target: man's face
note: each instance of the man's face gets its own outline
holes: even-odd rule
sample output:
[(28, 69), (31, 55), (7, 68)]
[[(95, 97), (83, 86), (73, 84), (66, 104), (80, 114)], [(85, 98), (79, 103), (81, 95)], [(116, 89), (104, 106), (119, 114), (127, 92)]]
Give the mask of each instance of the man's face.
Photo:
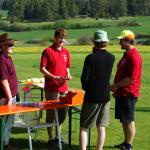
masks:
[(12, 53), (14, 46), (13, 44), (3, 44), (2, 47), (2, 49), (5, 53), (10, 54)]
[(55, 39), (55, 44), (59, 47), (63, 47), (66, 41), (66, 37), (64, 36), (56, 36)]
[(120, 42), (119, 43), (121, 47), (121, 49), (128, 49), (129, 45), (130, 45), (130, 41), (126, 39), (120, 39)]

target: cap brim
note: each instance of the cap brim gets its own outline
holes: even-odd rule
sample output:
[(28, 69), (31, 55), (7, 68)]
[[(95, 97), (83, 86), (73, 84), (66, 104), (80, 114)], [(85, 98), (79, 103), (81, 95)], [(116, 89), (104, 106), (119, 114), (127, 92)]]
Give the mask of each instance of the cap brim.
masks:
[(125, 37), (119, 36), (118, 35), (117, 39), (123, 39)]
[(93, 39), (94, 42), (109, 42), (109, 40), (108, 39), (104, 40), (97, 40)]
[(5, 41), (0, 43), (0, 45), (6, 44), (10, 44), (14, 45), (14, 41), (11, 39), (7, 41)]

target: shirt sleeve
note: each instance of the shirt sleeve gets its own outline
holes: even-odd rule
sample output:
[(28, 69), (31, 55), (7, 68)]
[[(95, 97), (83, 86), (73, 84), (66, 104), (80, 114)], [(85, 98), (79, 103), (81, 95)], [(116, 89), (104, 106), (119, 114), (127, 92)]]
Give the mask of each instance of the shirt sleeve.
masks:
[(8, 68), (6, 63), (2, 61), (0, 61), (0, 80), (4, 80), (8, 79), (9, 73)]
[(140, 56), (139, 58), (135, 57), (132, 57), (132, 59), (130, 61), (129, 77), (133, 80), (136, 80), (138, 77), (141, 70), (142, 62)]
[(81, 78), (82, 89), (85, 90), (86, 90), (87, 86), (88, 88), (88, 83), (90, 76), (91, 68), (90, 61), (89, 57), (85, 57), (87, 58), (85, 59), (83, 68)]
[(45, 49), (42, 53), (41, 60), (40, 67), (46, 67), (47, 63), (47, 53)]

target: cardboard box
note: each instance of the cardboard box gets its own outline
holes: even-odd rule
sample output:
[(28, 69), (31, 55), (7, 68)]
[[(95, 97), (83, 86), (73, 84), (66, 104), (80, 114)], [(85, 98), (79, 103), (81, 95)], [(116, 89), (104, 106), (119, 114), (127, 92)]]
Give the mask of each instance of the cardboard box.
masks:
[(66, 96), (64, 97), (60, 97), (60, 102), (62, 102), (68, 104), (80, 104), (81, 105), (83, 103), (84, 93), (82, 90), (70, 90)]

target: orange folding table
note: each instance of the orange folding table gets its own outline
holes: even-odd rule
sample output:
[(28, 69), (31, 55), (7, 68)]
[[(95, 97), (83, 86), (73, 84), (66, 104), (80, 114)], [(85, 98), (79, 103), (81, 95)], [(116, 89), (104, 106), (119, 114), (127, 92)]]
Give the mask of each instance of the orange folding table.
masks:
[(79, 90), (75, 89), (73, 93), (71, 92), (69, 92), (67, 97), (62, 98), (59, 100), (54, 100), (56, 101), (52, 100), (53, 101), (49, 100), (51, 101), (42, 102), (40, 103), (44, 104), (42, 109), (45, 110), (59, 108), (65, 107), (69, 107), (69, 113), (68, 111), (69, 121), (69, 126), (68, 139), (68, 143), (70, 147), (71, 145), (72, 129), (72, 110), (74, 110), (74, 113), (80, 113), (80, 110), (75, 106), (81, 106), (83, 102), (84, 92), (81, 90)]
[(1, 116), (0, 121), (0, 150), (3, 150), (3, 135), (5, 124), (5, 122), (3, 120), (3, 116), (14, 114), (18, 113), (22, 113), (29, 112), (37, 111), (41, 110), (39, 108), (31, 107), (25, 107), (19, 106), (12, 104), (14, 105), (10, 105), (0, 106), (0, 118)]
[[(71, 146), (71, 141), (72, 125), (72, 114), (79, 113), (80, 113), (80, 111), (76, 106), (82, 105), (83, 101), (84, 92), (82, 90), (74, 89), (72, 90), (77, 93), (74, 95), (69, 95), (69, 96), (65, 98), (64, 104), (60, 104), (62, 105), (59, 104), (59, 107), (61, 106), (65, 107), (68, 106), (69, 108), (68, 117), (69, 115), (69, 127), (68, 142), (69, 146)], [(40, 89), (41, 96), (40, 100), (41, 98), (41, 102), (43, 102), (44, 96), (43, 97), (44, 91), (44, 83), (39, 83), (29, 82), (25, 82), (25, 83), (21, 81), (21, 83), (28, 87), (31, 86), (31, 90), (34, 89)], [(41, 111), (41, 115), (42, 117), (42, 113)]]
[(65, 107), (69, 107), (69, 128), (68, 141), (70, 146), (71, 146), (71, 142), (72, 122), (72, 108), (75, 106), (82, 105), (83, 101), (83, 97), (84, 95), (83, 91), (79, 90), (74, 90), (74, 92), (70, 92), (67, 97), (63, 98), (62, 98), (59, 100), (51, 100), (43, 102), (40, 102), (40, 107), (28, 107), (20, 106), (13, 104), (12, 105), (0, 106), (0, 116), (2, 116), (0, 120), (0, 137), (1, 135), (0, 142), (0, 150), (3, 150), (3, 131), (5, 124), (3, 121), (3, 116), (19, 113), (31, 112), (36, 111), (44, 110), (55, 109)]

